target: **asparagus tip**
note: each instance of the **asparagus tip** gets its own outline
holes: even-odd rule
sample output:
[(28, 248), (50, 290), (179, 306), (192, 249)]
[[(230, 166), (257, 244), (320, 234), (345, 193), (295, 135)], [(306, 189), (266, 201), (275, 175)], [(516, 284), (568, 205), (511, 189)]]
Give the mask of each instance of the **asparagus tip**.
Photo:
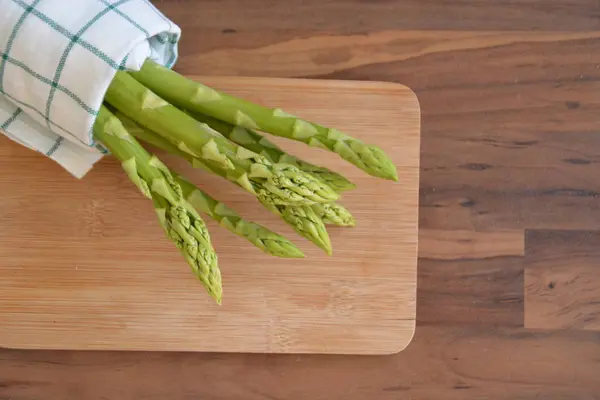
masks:
[(305, 258), (305, 254), (301, 251), (299, 249), (295, 248), (294, 250), (291, 250), (283, 256), (281, 257), (284, 258)]
[(328, 256), (332, 256), (333, 255), (333, 251), (331, 243), (328, 234), (322, 236), (320, 241), (315, 241), (314, 243), (324, 251)]
[(292, 243), (286, 240), (282, 240), (274, 247), (268, 246), (264, 249), (265, 253), (278, 257), (283, 258), (305, 258), (305, 254)]
[(209, 290), (209, 293), (210, 295), (218, 306), (221, 306), (222, 304), (222, 291), (219, 286), (219, 288), (216, 290)]

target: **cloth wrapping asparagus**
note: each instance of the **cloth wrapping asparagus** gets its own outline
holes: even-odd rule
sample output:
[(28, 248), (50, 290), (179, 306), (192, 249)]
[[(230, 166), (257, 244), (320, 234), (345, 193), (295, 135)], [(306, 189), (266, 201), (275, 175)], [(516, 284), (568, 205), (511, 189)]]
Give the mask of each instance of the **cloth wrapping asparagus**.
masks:
[(170, 69), (177, 59), (177, 47), (181, 32), (179, 27), (167, 18), (147, 0), (0, 0), (0, 131), (11, 139), (54, 160), (77, 178), (83, 177), (106, 152), (93, 138), (93, 127), (107, 89), (118, 70), (138, 71), (148, 58)]

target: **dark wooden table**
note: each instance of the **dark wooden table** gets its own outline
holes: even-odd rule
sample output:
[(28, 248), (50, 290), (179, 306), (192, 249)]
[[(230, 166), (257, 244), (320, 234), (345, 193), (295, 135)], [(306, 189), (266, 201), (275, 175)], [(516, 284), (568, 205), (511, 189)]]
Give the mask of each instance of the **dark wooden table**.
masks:
[(299, 356), (148, 353), (113, 353), (0, 351), (0, 400), (48, 399), (314, 399), (600, 399), (600, 3), (596, 0), (404, 0), (171, 0), (154, 2), (185, 31), (177, 71), (194, 74), (273, 76), (393, 81), (410, 86), (419, 96), (423, 114), (418, 325), (414, 341), (402, 354), (386, 357)]

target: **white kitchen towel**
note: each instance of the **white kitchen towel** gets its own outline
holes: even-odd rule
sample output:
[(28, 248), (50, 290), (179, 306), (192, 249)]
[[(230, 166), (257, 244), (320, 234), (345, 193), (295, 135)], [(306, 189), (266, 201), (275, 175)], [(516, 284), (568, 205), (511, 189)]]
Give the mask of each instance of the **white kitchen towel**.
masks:
[(107, 89), (117, 70), (139, 70), (145, 60), (149, 58), (170, 68), (177, 60), (177, 47), (181, 33), (180, 28), (166, 17), (147, 0), (0, 0), (0, 131), (11, 139), (56, 161), (77, 178), (82, 178), (106, 152), (93, 138), (93, 125)]

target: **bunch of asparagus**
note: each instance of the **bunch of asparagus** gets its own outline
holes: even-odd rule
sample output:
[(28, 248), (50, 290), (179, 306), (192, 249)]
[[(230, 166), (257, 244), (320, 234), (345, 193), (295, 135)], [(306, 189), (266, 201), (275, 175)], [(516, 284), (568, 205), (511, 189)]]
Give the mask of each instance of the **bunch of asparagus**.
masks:
[(301, 142), (336, 153), (344, 159), (373, 176), (397, 181), (396, 167), (381, 149), (340, 132), (294, 116), (279, 109), (272, 109), (223, 93), (180, 75), (151, 61), (146, 61), (142, 69), (136, 72), (118, 71), (107, 92), (94, 126), (95, 137), (120, 161), (125, 172), (142, 193), (152, 201), (160, 223), (166, 234), (180, 250), (195, 274), (212, 297), (220, 304), (222, 296), (221, 274), (208, 230), (199, 213), (205, 214), (233, 233), (245, 238), (264, 252), (277, 257), (297, 258), (305, 256), (291, 241), (261, 225), (249, 221), (193, 184), (185, 177), (171, 171), (156, 156), (149, 153), (138, 140), (185, 159), (194, 167), (222, 177), (255, 196), (266, 209), (280, 217), (300, 234), (331, 256), (332, 248), (326, 225), (350, 227), (356, 225), (353, 216), (338, 201), (342, 192), (354, 189), (355, 185), (340, 174), (323, 167), (309, 163), (283, 151), (258, 131)]

